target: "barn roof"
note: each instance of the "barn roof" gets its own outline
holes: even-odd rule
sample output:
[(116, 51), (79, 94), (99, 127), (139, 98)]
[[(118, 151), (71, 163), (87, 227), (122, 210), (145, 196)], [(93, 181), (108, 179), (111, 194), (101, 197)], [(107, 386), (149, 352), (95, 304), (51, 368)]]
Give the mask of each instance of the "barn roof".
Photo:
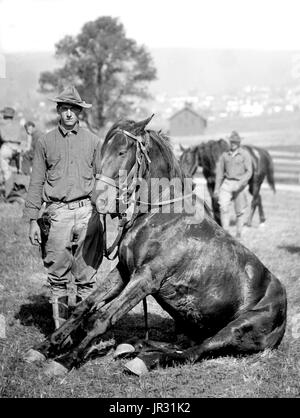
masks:
[(195, 116), (202, 120), (206, 121), (206, 120), (203, 116), (199, 114), (190, 107), (189, 106), (185, 106), (185, 107), (181, 109), (171, 116), (169, 119), (170, 120), (182, 113), (186, 111), (190, 112), (191, 113)]

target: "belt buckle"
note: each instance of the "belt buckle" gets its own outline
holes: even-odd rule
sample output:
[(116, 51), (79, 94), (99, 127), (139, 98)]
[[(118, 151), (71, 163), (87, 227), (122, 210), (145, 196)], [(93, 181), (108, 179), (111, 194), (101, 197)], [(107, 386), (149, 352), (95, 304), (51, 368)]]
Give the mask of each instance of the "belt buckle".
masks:
[(68, 208), (72, 210), (76, 208), (76, 202), (72, 202), (68, 203)]

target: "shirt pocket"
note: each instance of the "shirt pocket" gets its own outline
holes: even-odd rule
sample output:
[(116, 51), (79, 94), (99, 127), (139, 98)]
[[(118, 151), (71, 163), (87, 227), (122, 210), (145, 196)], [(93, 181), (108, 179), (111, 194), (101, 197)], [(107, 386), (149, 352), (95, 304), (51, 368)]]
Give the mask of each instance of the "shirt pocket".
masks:
[(239, 165), (243, 165), (244, 161), (244, 157), (242, 155), (238, 154), (237, 156), (236, 154), (235, 163)]
[(61, 156), (59, 155), (54, 157), (51, 156), (47, 158), (47, 167), (48, 165), (47, 173), (47, 177), (50, 182), (54, 182), (58, 180), (62, 177), (62, 169)]

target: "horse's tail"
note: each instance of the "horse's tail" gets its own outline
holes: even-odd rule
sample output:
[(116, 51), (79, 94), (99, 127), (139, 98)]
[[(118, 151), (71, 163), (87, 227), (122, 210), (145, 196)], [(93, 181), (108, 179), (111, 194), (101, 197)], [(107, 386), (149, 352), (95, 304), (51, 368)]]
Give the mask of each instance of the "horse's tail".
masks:
[(273, 191), (274, 193), (276, 192), (274, 174), (274, 164), (271, 156), (266, 150), (266, 163), (267, 161), (266, 173), (267, 181), (270, 187)]

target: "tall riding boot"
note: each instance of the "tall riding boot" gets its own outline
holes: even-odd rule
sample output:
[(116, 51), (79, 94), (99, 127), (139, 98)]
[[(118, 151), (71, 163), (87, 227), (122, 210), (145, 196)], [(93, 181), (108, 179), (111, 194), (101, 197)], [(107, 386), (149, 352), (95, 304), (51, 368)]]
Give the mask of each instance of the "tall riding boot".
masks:
[(68, 301), (68, 297), (66, 296), (61, 297), (53, 296), (52, 301), (53, 317), (55, 325), (55, 329), (57, 329), (67, 320), (69, 316)]

